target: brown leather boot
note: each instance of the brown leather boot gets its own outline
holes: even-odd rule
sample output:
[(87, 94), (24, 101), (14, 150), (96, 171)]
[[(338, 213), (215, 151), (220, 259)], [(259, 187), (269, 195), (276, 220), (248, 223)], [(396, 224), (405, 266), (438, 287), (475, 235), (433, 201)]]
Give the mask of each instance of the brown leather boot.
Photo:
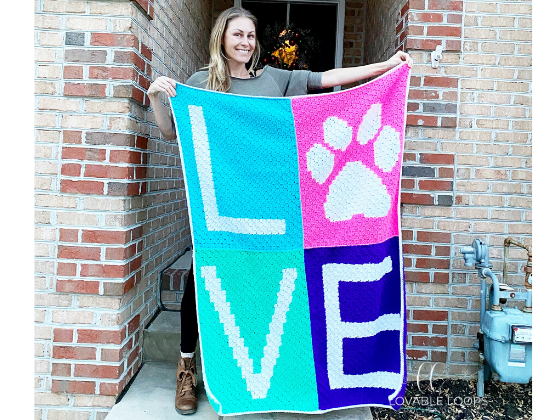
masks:
[(175, 401), (175, 405), (176, 411), (180, 414), (194, 414), (197, 410), (196, 385), (197, 385), (196, 372), (196, 357), (194, 356), (191, 358), (181, 358), (178, 363), (177, 375), (177, 387)]

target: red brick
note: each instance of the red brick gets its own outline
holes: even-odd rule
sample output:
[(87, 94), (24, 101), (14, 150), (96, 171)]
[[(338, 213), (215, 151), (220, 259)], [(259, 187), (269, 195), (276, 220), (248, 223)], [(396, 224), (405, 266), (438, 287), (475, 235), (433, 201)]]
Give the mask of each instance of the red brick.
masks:
[(122, 163), (141, 164), (142, 158), (142, 153), (133, 151), (125, 150), (111, 150), (109, 157), (109, 161), (113, 163)]
[(130, 240), (131, 232), (130, 230), (115, 231), (105, 230), (82, 230), (82, 242), (85, 243), (115, 244), (124, 244)]
[(116, 67), (94, 66), (90, 66), (89, 75), (90, 79), (106, 79), (125, 80), (136, 81), (137, 76), (137, 72), (134, 68), (130, 67)]
[(430, 282), (430, 276), (428, 272), (412, 271), (405, 271), (405, 281), (410, 282)]
[(435, 324), (432, 327), (432, 333), (435, 334), (447, 335), (447, 325)]
[(77, 271), (77, 264), (73, 263), (58, 262), (57, 265), (57, 275), (64, 276), (75, 276)]
[(66, 79), (82, 79), (83, 77), (83, 67), (81, 66), (64, 66), (63, 74), (63, 78)]
[(124, 356), (123, 354), (123, 350), (121, 349), (117, 349), (109, 348), (111, 349), (102, 348), (101, 351), (101, 361), (118, 362), (120, 362)]
[(128, 274), (127, 270), (128, 264), (121, 265), (99, 264), (88, 264), (82, 263), (81, 266), (80, 275), (86, 277), (118, 278), (123, 278)]
[(433, 90), (419, 89), (411, 89), (413, 90), (409, 90), (409, 92), (408, 99), (417, 100), (426, 100), (439, 99), (439, 95), (438, 91)]
[(140, 322), (140, 315), (136, 315), (128, 324), (128, 336), (129, 336), (133, 333), (139, 328)]
[(142, 226), (141, 226), (133, 229), (132, 228), (131, 235), (131, 240), (134, 240), (140, 238), (143, 234), (143, 230)]
[(402, 8), (400, 12), (400, 16), (401, 18), (405, 16), (406, 13), (412, 5), (416, 5), (420, 3), (420, 1), (418, 0), (411, 0), (410, 2), (406, 2)]
[(63, 143), (70, 144), (81, 144), (82, 142), (82, 131), (64, 130), (63, 133)]
[(445, 284), (449, 283), (449, 273), (447, 272), (434, 272), (434, 276), (433, 281), (435, 283), (440, 283)]
[(141, 49), (140, 51), (142, 56), (143, 56), (149, 61), (153, 60), (152, 59), (152, 51), (146, 45), (142, 43), (141, 45)]
[(63, 346), (58, 346), (54, 345), (53, 348), (53, 359), (68, 359), (91, 360), (96, 360), (96, 348), (94, 347)]
[(73, 340), (73, 330), (69, 329), (59, 328), (55, 328), (53, 331), (53, 342), (64, 342), (71, 343)]
[(131, 366), (135, 360), (138, 356), (139, 352), (139, 346), (136, 346), (127, 358), (127, 366)]
[(410, 86), (420, 86), (421, 82), (421, 77), (419, 76), (411, 76), (410, 79)]
[(416, 268), (423, 268), (444, 269), (448, 269), (450, 265), (449, 259), (424, 258), (416, 258)]
[(462, 47), (462, 44), (460, 40), (454, 40), (446, 39), (445, 44), (445, 51), (461, 51)]
[(403, 263), (404, 267), (408, 268), (412, 267), (412, 259), (408, 257), (404, 257), (403, 259)]
[(404, 189), (408, 189), (410, 190), (415, 189), (415, 180), (413, 179), (401, 179), (401, 188)]
[(104, 149), (89, 148), (83, 147), (62, 147), (62, 153), (61, 155), (62, 159), (82, 160), (97, 161), (101, 161), (105, 160), (106, 154), (106, 150)]
[(106, 84), (76, 83), (65, 83), (64, 88), (64, 96), (75, 96), (98, 97), (106, 97)]
[(401, 232), (402, 241), (403, 240), (412, 240), (413, 238), (413, 231), (411, 230), (407, 230), (403, 229)]
[(80, 364), (76, 364), (74, 371), (74, 377), (80, 377), (99, 378), (118, 379), (123, 371), (124, 364), (120, 364), (119, 366), (109, 365), (102, 365)]
[(419, 108), (419, 103), (408, 102), (407, 107), (407, 112), (414, 112), (418, 111), (420, 107)]
[(443, 21), (443, 14), (441, 13), (410, 13), (409, 16), (410, 21), (436, 23), (442, 23)]
[(148, 138), (143, 136), (138, 136), (140, 135), (136, 136), (136, 140), (135, 147), (138, 148), (145, 150), (147, 150), (148, 146)]
[(77, 329), (77, 343), (113, 344), (121, 344), (126, 336), (126, 332), (124, 327), (119, 330), (103, 330), (81, 329)]
[(431, 361), (436, 362), (441, 362), (445, 363), (447, 359), (447, 352), (445, 351), (438, 351), (432, 350), (431, 353)]
[(129, 263), (130, 267), (130, 271), (129, 272), (131, 273), (137, 270), (141, 267), (142, 263), (142, 256), (138, 256)]
[(447, 243), (451, 243), (451, 233), (444, 232), (417, 231), (417, 240), (420, 242), (430, 242)]
[(99, 281), (70, 280), (61, 280), (57, 280), (56, 289), (57, 292), (69, 293), (92, 294), (99, 294)]
[(409, 359), (416, 359), (414, 360), (423, 359), (427, 359), (428, 355), (428, 352), (424, 350), (406, 349), (406, 354)]
[(139, 75), (138, 78), (138, 83), (143, 89), (147, 91), (149, 87), (151, 82), (145, 77), (141, 75)]
[(454, 88), (458, 87), (458, 78), (454, 77), (431, 76), (424, 76), (424, 86)]
[(438, 174), (439, 178), (454, 178), (454, 169), (452, 168), (447, 168), (442, 167), (438, 168)]
[(461, 24), (462, 22), (462, 16), (461, 14), (457, 14), (447, 13), (447, 23), (452, 23)]
[(425, 8), (425, 0), (409, 0), (408, 5), (411, 11), (416, 10), (424, 10)]
[(52, 366), (52, 370), (51, 372), (52, 376), (57, 376), (70, 377), (71, 375), (71, 365), (66, 363), (54, 363), (53, 361)]
[(60, 228), (59, 231), (59, 240), (62, 242), (78, 242), (78, 236), (79, 230), (77, 229), (68, 229)]
[(100, 395), (105, 395), (114, 396), (119, 394), (120, 390), (118, 384), (119, 383), (111, 383), (103, 382), (101, 383), (100, 384), (99, 391)]
[(463, 1), (438, 0), (428, 0), (428, 9), (433, 10), (443, 10), (458, 11), (462, 11), (463, 7)]
[(61, 175), (68, 176), (79, 177), (81, 173), (81, 165), (76, 163), (66, 163), (61, 165)]
[(148, 13), (148, 8), (149, 5), (148, 0), (130, 0), (132, 1), (147, 13)]
[(407, 322), (406, 329), (407, 333), (428, 333), (428, 324), (422, 323), (411, 323)]
[(454, 164), (454, 160), (455, 156), (453, 154), (433, 153), (420, 153), (420, 163), (435, 164), (445, 164), (450, 165)]
[(84, 176), (87, 177), (103, 178), (116, 179), (132, 179), (134, 176), (134, 168), (130, 167), (126, 167), (109, 165), (86, 165), (85, 167)]
[(136, 52), (132, 51), (122, 51), (116, 50), (118, 51), (114, 51), (114, 63), (125, 64), (132, 64), (136, 66), (140, 71), (144, 71), (146, 67), (145, 62)]
[(448, 246), (436, 246), (435, 249), (435, 255), (438, 256), (450, 256), (450, 247)]
[(62, 245), (59, 245), (58, 250), (58, 258), (63, 259), (68, 259), (91, 260), (95, 260), (100, 261), (101, 249), (102, 248), (96, 247), (66, 246)]
[(105, 251), (105, 260), (124, 260), (130, 258), (135, 255), (136, 251), (136, 246), (137, 245), (133, 244), (125, 248), (121, 247), (107, 247)]
[(134, 179), (145, 179), (147, 175), (147, 167), (135, 167), (134, 170), (135, 170)]
[(95, 394), (95, 382), (87, 381), (64, 381), (53, 379), (52, 384), (52, 392), (57, 393), (83, 394)]
[(404, 47), (408, 50), (425, 50), (434, 51), (438, 45), (442, 44), (442, 39), (417, 39), (419, 38), (414, 39), (407, 36)]
[(432, 36), (453, 37), (461, 37), (462, 31), (461, 27), (447, 26), (428, 26), (427, 31), (427, 36)]
[(412, 345), (415, 346), (441, 347), (447, 347), (447, 337), (440, 337), (420, 336), (412, 336)]
[(60, 191), (64, 193), (92, 194), (99, 195), (103, 195), (104, 186), (103, 182), (89, 181), (82, 181), (84, 180), (77, 181), (62, 179), (60, 183)]
[(401, 202), (404, 204), (415, 204), (434, 205), (434, 198), (428, 194), (424, 194), (408, 193), (403, 192), (401, 195)]
[(438, 191), (453, 191), (453, 181), (433, 180), (419, 180), (419, 184), (418, 186), (419, 190)]
[(427, 126), (434, 127), (438, 126), (437, 122), (439, 117), (435, 116), (421, 115), (407, 114), (407, 118), (406, 123), (408, 125)]
[(404, 254), (415, 255), (431, 255), (432, 247), (431, 245), (427, 245), (407, 244), (403, 244), (402, 246), (403, 252)]
[(441, 310), (425, 310), (415, 309), (413, 312), (413, 319), (423, 321), (444, 321), (448, 319), (448, 312)]
[(129, 47), (133, 47), (138, 49), (139, 43), (138, 39), (135, 35), (131, 34), (123, 34), (101, 33), (91, 33), (91, 39), (90, 44), (93, 46), (108, 46)]
[(457, 118), (455, 117), (443, 117), (442, 115), (440, 127), (457, 127)]

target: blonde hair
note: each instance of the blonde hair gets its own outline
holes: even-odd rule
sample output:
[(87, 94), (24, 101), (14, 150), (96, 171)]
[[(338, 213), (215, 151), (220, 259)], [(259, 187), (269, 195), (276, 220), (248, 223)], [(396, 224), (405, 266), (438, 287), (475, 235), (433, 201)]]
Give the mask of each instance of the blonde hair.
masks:
[[(209, 49), (210, 51), (210, 61), (206, 69), (208, 69), (208, 76), (206, 88), (210, 90), (225, 92), (229, 91), (231, 84), (231, 78), (228, 65), (227, 60), (222, 48), (222, 43), (225, 32), (230, 21), (239, 17), (245, 17), (251, 20), (257, 29), (257, 19), (251, 12), (242, 8), (232, 7), (223, 11), (217, 18), (210, 35)], [(249, 72), (254, 72), (255, 68), (260, 56), (260, 46), (257, 39), (256, 44), (250, 63)]]

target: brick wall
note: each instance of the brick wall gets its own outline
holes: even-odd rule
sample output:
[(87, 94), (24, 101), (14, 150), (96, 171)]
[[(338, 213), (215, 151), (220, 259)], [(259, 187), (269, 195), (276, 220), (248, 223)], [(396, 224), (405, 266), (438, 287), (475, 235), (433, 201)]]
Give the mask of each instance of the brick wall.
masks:
[[(479, 325), (479, 280), (475, 271), (464, 267), (460, 248), (478, 238), (491, 245), (490, 257), (498, 276), (502, 269), (503, 241), (509, 235), (531, 245), (531, 2), (410, 0), (396, 17), (395, 46), (407, 50), (414, 59), (409, 99), (402, 187), (402, 218), (407, 298), (409, 371), (415, 374), (421, 361), (446, 362), (445, 373), (454, 376), (475, 374), (477, 353), (472, 347)], [(514, 285), (523, 285), (522, 266), (526, 259), (526, 252), (518, 248), (511, 250), (508, 281)], [(430, 52), (439, 44), (443, 45), (443, 58), (438, 68), (431, 68)]]
[(35, 388), (36, 418), (46, 420), (62, 418), (102, 419), (140, 365), (143, 327), (157, 311), (157, 275), (191, 243), (177, 143), (161, 140), (145, 92), (151, 80), (161, 74), (183, 80), (207, 61), (211, 11), (208, 2), (188, 2), (184, 0), (86, 1), (59, 1), (41, 0), (35, 5), (35, 274)]
[[(408, 3), (407, 0), (390, 1), (380, 0), (368, 0), (366, 3), (366, 18), (364, 46), (364, 63), (371, 63), (385, 61), (396, 52), (395, 43), (395, 26), (397, 29), (397, 40), (402, 41), (401, 37), (404, 38), (404, 29), (405, 23), (404, 18)], [(403, 12), (401, 16), (401, 9)]]

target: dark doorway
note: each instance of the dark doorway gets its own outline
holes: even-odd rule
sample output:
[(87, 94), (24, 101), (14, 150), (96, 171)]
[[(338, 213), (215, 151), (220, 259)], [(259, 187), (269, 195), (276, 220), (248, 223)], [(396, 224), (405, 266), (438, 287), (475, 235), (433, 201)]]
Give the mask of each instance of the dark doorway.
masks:
[[(308, 42), (318, 47), (315, 49), (308, 49), (308, 59), (306, 63), (310, 71), (321, 72), (335, 68), (337, 24), (338, 18), (338, 5), (334, 3), (327, 3), (287, 1), (276, 1), (272, 2), (248, 0), (242, 2), (242, 6), (252, 12), (258, 18), (257, 38), (264, 44), (270, 44), (265, 36), (265, 28), (284, 28), (288, 24), (292, 27), (307, 31), (310, 38)], [(331, 88), (313, 92), (329, 92), (334, 89)]]

